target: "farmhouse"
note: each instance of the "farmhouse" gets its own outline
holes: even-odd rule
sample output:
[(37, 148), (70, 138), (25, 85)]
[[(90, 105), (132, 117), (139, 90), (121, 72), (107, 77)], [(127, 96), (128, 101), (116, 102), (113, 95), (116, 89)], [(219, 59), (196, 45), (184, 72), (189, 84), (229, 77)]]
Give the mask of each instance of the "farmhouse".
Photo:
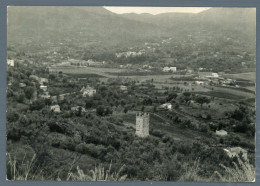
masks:
[(162, 71), (165, 72), (176, 72), (177, 70), (177, 68), (175, 67), (164, 67)]
[(218, 78), (219, 77), (218, 73), (206, 72), (199, 72), (198, 74), (200, 78)]
[(195, 84), (200, 85), (204, 85), (206, 83), (203, 81), (195, 81)]
[(221, 136), (226, 136), (227, 135), (227, 131), (223, 130), (218, 130), (220, 131), (216, 130), (216, 135)]
[(39, 82), (42, 86), (44, 83), (48, 83), (48, 79), (46, 78), (39, 78)]
[(14, 67), (14, 60), (12, 60), (8, 59), (7, 61), (7, 65), (10, 66)]
[(165, 103), (161, 105), (160, 104), (160, 108), (169, 109), (167, 110), (172, 110), (172, 104), (170, 103)]
[(47, 91), (47, 86), (42, 85), (41, 84), (40, 89), (44, 91), (44, 92)]
[(39, 81), (39, 77), (35, 75), (30, 75), (29, 78), (34, 80)]
[(45, 92), (43, 93), (45, 94), (40, 95), (40, 98), (47, 99), (51, 98), (50, 97), (49, 93), (47, 91)]
[(120, 90), (125, 91), (127, 90), (127, 86), (121, 85), (120, 88)]
[(26, 84), (24, 83), (19, 83), (19, 87), (22, 88), (26, 87)]
[(244, 159), (247, 159), (247, 151), (244, 149), (240, 147), (233, 147), (231, 148), (227, 148), (223, 149), (227, 154), (230, 158), (232, 158), (236, 156), (238, 157), (240, 153)]
[(51, 108), (50, 109), (54, 112), (58, 112), (56, 113), (62, 112), (60, 110), (60, 106), (58, 105), (53, 105), (49, 107)]
[(83, 97), (86, 97), (88, 94), (88, 96), (92, 96), (96, 93), (96, 89), (95, 89), (91, 87), (87, 86), (88, 87), (83, 87), (81, 90)]

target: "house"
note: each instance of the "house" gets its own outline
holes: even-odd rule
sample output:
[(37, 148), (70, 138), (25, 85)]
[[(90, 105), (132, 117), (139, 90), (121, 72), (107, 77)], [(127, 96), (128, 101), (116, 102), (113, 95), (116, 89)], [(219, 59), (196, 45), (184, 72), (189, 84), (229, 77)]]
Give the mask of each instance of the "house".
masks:
[(30, 75), (29, 78), (34, 80), (39, 81), (39, 77), (35, 75)]
[(60, 94), (59, 96), (59, 100), (62, 101), (65, 99), (65, 95), (64, 94)]
[(14, 67), (14, 60), (12, 60), (8, 59), (7, 61), (7, 65), (10, 66)]
[(218, 73), (212, 73), (212, 77), (216, 77), (215, 78), (219, 77)]
[(218, 78), (219, 77), (218, 73), (206, 72), (200, 72), (198, 73), (200, 78)]
[(86, 97), (88, 94), (88, 96), (92, 96), (96, 93), (96, 89), (95, 89), (91, 87), (87, 86), (88, 87), (83, 87), (81, 90), (83, 97)]
[(164, 67), (163, 70), (163, 72), (176, 72), (177, 70), (177, 68), (175, 67)]
[(58, 105), (53, 105), (49, 107), (51, 108), (50, 109), (54, 112), (58, 112), (56, 113), (62, 112), (60, 110), (60, 106)]
[(240, 147), (233, 147), (231, 148), (227, 148), (223, 149), (230, 158), (237, 157), (239, 156), (240, 153), (244, 159), (247, 159), (247, 151), (244, 149)]
[(26, 87), (26, 84), (24, 83), (19, 83), (19, 87), (22, 88)]
[(204, 85), (206, 83), (203, 81), (195, 81), (195, 84), (200, 85)]
[(172, 110), (172, 104), (170, 103), (165, 103), (161, 105), (160, 104), (160, 108), (164, 108), (170, 110)]
[(121, 85), (120, 88), (120, 90), (125, 91), (127, 91), (127, 86)]
[(218, 130), (220, 131), (216, 130), (216, 135), (221, 136), (226, 136), (228, 134), (227, 131), (223, 130)]
[(46, 78), (39, 78), (39, 82), (42, 86), (44, 83), (48, 83), (48, 79)]
[(45, 91), (45, 94), (40, 95), (40, 98), (45, 99), (50, 99), (50, 96), (47, 91), (47, 94)]
[(72, 107), (71, 110), (72, 111), (76, 112), (79, 111), (80, 107), (82, 112), (86, 112), (85, 108), (80, 106), (74, 106), (76, 107)]
[(44, 91), (45, 93), (47, 90), (47, 86), (41, 85), (40, 84), (40, 89)]

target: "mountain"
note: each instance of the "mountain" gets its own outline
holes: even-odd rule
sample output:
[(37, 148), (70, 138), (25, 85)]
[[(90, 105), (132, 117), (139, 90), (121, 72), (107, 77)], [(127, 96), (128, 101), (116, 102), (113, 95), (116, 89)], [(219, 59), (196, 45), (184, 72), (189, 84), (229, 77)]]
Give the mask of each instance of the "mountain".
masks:
[(203, 31), (208, 32), (228, 32), (231, 36), (234, 31), (238, 37), (245, 37), (245, 41), (249, 38), (254, 39), (255, 31), (256, 10), (247, 8), (211, 8), (198, 14), (190, 13), (167, 13), (155, 15), (147, 14), (116, 14), (109, 11), (102, 7), (45, 7), (47, 6), (24, 7), (12, 6), (8, 8), (8, 43), (21, 43), (25, 44), (36, 43), (44, 44), (50, 42), (73, 43), (81, 46), (91, 44), (111, 46), (116, 45), (128, 45), (140, 43), (150, 39), (161, 37), (170, 37), (173, 35), (185, 36), (190, 33)]
[(142, 40), (148, 37), (155, 37), (160, 36), (162, 30), (151, 24), (126, 19), (105, 9), (102, 7), (8, 7), (8, 41), (13, 42), (29, 40), (35, 42), (58, 41), (71, 41), (83, 43), (86, 42), (101, 42), (117, 44), (124, 42), (128, 42)]
[(153, 24), (158, 26), (170, 29), (174, 29), (179, 31), (183, 30), (200, 30), (204, 29), (209, 30), (237, 30), (248, 34), (249, 32), (252, 36), (252, 32), (255, 32), (256, 9), (250, 8), (212, 8), (196, 14), (194, 13), (166, 13), (154, 15), (148, 14), (150, 15), (144, 14), (132, 14), (134, 13), (123, 14), (122, 17), (130, 20), (141, 21), (147, 23)]

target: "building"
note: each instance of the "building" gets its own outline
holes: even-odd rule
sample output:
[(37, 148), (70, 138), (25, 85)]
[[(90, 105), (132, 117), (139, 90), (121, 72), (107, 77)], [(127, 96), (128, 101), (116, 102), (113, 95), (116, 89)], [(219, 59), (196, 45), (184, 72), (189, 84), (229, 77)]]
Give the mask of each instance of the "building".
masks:
[(41, 85), (40, 88), (42, 90), (45, 92), (47, 91), (47, 86)]
[(50, 99), (50, 97), (51, 97), (47, 91), (45, 92), (44, 93), (40, 95), (40, 98), (46, 99)]
[(46, 84), (48, 83), (48, 79), (46, 78), (39, 78), (39, 82), (41, 85)]
[(172, 110), (172, 104), (170, 103), (165, 103), (160, 106), (160, 107), (165, 109)]
[(88, 87), (83, 87), (81, 90), (83, 97), (90, 96), (90, 97), (94, 95), (96, 93), (96, 89), (95, 89), (91, 87), (87, 86)]
[(195, 84), (200, 85), (204, 85), (206, 83), (203, 81), (195, 81)]
[(238, 158), (240, 153), (244, 159), (247, 159), (247, 151), (244, 149), (240, 147), (233, 147), (231, 148), (227, 148), (223, 149), (227, 154), (230, 158), (232, 158), (236, 156), (237, 156)]
[(176, 72), (177, 70), (177, 68), (175, 67), (164, 67), (163, 70), (163, 72)]
[(14, 67), (14, 60), (12, 60), (8, 59), (7, 61), (7, 65), (10, 66)]
[(50, 109), (54, 112), (58, 112), (56, 113), (62, 112), (60, 110), (60, 106), (58, 105), (53, 105), (49, 107), (51, 108)]
[(40, 78), (38, 76), (34, 75), (30, 75), (29, 78), (34, 80), (39, 81)]
[(22, 88), (26, 87), (26, 84), (24, 83), (19, 83), (19, 87)]
[(226, 136), (228, 134), (227, 131), (223, 130), (218, 130), (220, 131), (216, 130), (216, 135), (221, 136)]
[(120, 90), (125, 91), (127, 91), (127, 86), (121, 85), (120, 88)]
[(141, 112), (143, 113), (137, 113), (136, 116), (136, 135), (139, 137), (145, 137), (149, 136), (149, 125), (150, 115), (149, 113), (145, 113)]
[(206, 72), (199, 72), (198, 74), (200, 78), (218, 78), (219, 76), (219, 74), (218, 73)]
[(81, 112), (86, 112), (85, 108), (80, 106), (74, 106), (76, 107), (72, 107), (71, 110), (72, 111), (76, 112), (79, 111), (80, 107), (81, 108)]

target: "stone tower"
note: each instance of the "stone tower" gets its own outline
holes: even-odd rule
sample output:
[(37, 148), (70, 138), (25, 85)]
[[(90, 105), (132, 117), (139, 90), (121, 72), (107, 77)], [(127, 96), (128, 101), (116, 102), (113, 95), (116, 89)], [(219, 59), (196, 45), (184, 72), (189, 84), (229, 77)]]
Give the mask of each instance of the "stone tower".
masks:
[(141, 112), (142, 113), (137, 113), (136, 116), (136, 135), (140, 137), (145, 137), (149, 136), (149, 125), (150, 115), (149, 113), (145, 113)]

